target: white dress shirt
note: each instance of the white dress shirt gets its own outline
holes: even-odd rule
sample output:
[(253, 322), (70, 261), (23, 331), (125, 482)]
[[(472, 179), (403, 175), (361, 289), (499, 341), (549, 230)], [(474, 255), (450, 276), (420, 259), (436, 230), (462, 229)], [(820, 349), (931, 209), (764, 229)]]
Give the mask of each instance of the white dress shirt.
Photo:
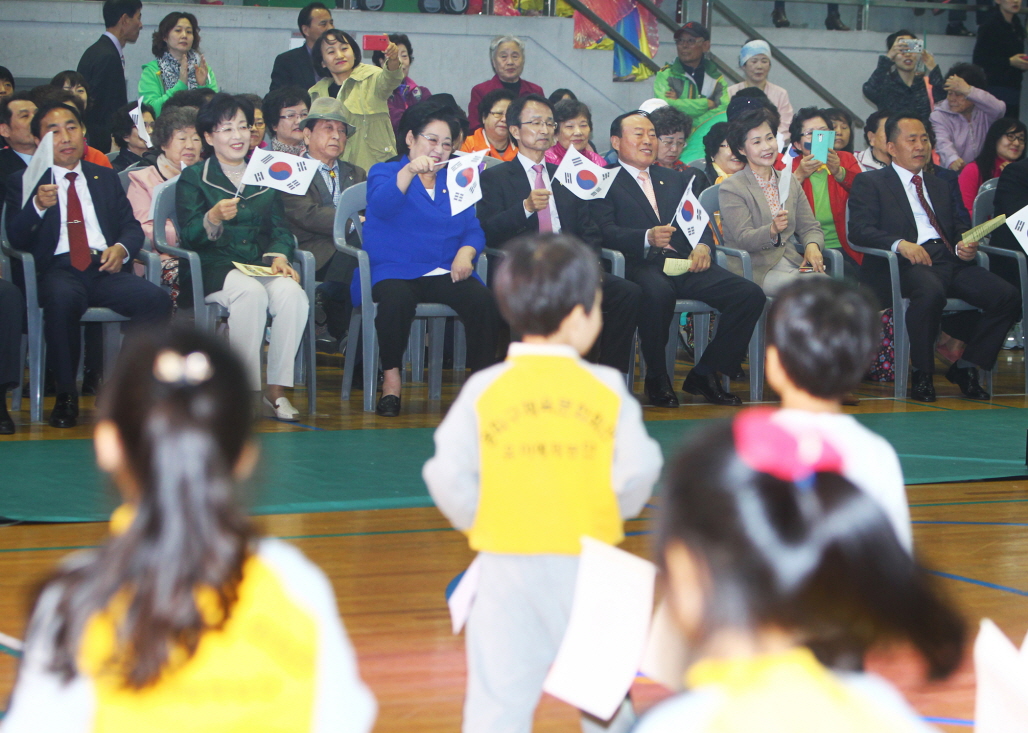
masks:
[[(108, 245), (97, 218), (85, 175), (80, 161), (72, 171), (56, 166), (52, 168), (58, 188), (58, 205), (61, 219), (59, 239), (54, 254), (55, 256), (68, 253), (70, 249), (67, 229), (68, 191), (70, 183), (65, 174), (75, 171), (78, 175), (75, 181), (76, 190), (81, 205), (87, 236), (88, 245), (91, 249), (104, 250)], [(46, 210), (38, 207), (33, 196), (33, 205), (41, 218)]]
[[(640, 173), (646, 172), (649, 176), (649, 168), (644, 170), (635, 168), (622, 161), (618, 162), (632, 178), (639, 187), (645, 197), (645, 191), (639, 178)], [(647, 229), (644, 234), (644, 254), (649, 252), (651, 246), (648, 237), (650, 229)], [(652, 183), (652, 175), (650, 179)], [(691, 187), (691, 180), (689, 184)]]
[(125, 64), (124, 50), (120, 42), (117, 37), (113, 34), (105, 31), (103, 35), (109, 38), (114, 44), (119, 54), (123, 68), (124, 68)]
[[(916, 188), (912, 181), (915, 174), (895, 163), (891, 163), (893, 168), (899, 176), (917, 226), (917, 239), (916, 244), (921, 245), (930, 239), (941, 239), (940, 233), (932, 225), (926, 212), (920, 202)], [(922, 190), (925, 199), (934, 211), (936, 208), (931, 199), (924, 181), (924, 175), (923, 171), (919, 174), (922, 179)], [(897, 239), (892, 246), (892, 251), (896, 252), (901, 239)]]
[[(553, 193), (550, 176), (544, 160), (539, 164), (543, 165), (542, 176), (544, 185), (547, 191), (551, 193), (548, 203), (550, 215), (552, 232), (556, 234), (561, 232), (561, 227), (560, 220), (552, 193)], [(537, 164), (519, 152), (515, 158), (524, 168), (530, 184), (531, 189), (535, 190), (536, 173), (532, 168)], [(523, 205), (526, 217), (530, 217), (535, 212), (531, 212)]]

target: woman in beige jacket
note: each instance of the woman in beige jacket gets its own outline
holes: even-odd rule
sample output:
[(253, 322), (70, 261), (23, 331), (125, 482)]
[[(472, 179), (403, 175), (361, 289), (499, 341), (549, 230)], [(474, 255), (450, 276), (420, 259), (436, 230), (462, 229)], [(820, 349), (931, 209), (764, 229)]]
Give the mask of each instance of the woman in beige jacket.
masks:
[[(771, 115), (762, 107), (744, 113), (730, 123), (727, 140), (735, 155), (748, 164), (742, 170), (723, 181), (718, 192), (725, 246), (748, 251), (751, 255), (755, 280), (771, 298), (805, 272), (824, 273), (824, 236), (798, 181), (792, 180), (784, 207), (779, 203), (780, 173), (772, 168), (778, 156), (776, 138), (770, 123)], [(729, 268), (741, 275), (738, 260), (729, 259)], [(802, 256), (794, 245), (794, 236), (802, 244)]]
[(329, 29), (319, 38), (312, 49), (312, 58), (315, 68), (326, 77), (309, 89), (311, 100), (326, 96), (336, 97), (343, 106), (347, 121), (357, 129), (349, 139), (341, 159), (368, 171), (374, 164), (388, 160), (397, 155), (395, 139), (388, 108), (388, 99), (403, 80), (404, 74), (399, 62), (399, 48), (391, 41), (385, 51), (386, 63), (384, 68), (361, 63), (361, 51), (355, 40), (346, 32), (336, 29)]

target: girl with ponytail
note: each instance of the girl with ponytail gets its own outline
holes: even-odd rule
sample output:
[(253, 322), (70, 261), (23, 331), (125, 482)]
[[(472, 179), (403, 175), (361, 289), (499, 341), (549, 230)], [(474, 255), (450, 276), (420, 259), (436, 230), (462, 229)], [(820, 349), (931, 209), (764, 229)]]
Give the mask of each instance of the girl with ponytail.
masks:
[(960, 664), (965, 636), (963, 622), (899, 542), (890, 522), (875, 500), (841, 476), (842, 453), (815, 431), (772, 421), (772, 410), (745, 410), (732, 421), (704, 431), (673, 462), (663, 491), (655, 553), (667, 581), (669, 607), (690, 648), (690, 665), (684, 678), (688, 691), (654, 708), (639, 724), (635, 733), (753, 733), (823, 733), (898, 733), (930, 730), (889, 684), (873, 675), (838, 671), (843, 662), (861, 661), (868, 648), (888, 642), (908, 642), (924, 657), (931, 677), (945, 677)]
[(104, 393), (94, 439), (98, 465), (110, 476), (123, 501), (112, 517), (110, 538), (98, 549), (71, 556), (44, 587), (32, 616), (24, 656), (2, 733), (29, 731), (219, 731), (370, 731), (375, 715), (375, 701), (358, 676), (355, 656), (339, 617), (332, 587), (321, 571), (295, 549), (274, 539), (259, 539), (237, 499), (237, 488), (254, 470), (258, 453), (251, 434), (251, 399), (243, 366), (222, 342), (191, 331), (176, 331), (128, 344)]

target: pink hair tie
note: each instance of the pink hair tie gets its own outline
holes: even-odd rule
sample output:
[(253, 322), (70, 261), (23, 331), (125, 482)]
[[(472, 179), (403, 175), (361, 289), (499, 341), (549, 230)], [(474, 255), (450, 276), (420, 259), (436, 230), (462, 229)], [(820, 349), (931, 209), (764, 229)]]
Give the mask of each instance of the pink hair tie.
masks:
[(843, 461), (839, 452), (814, 429), (792, 429), (773, 420), (775, 410), (767, 408), (751, 408), (741, 412), (733, 421), (733, 433), (736, 451), (741, 460), (753, 470), (771, 475), (781, 480), (791, 482), (805, 490), (812, 487), (814, 475), (819, 472), (842, 473)]

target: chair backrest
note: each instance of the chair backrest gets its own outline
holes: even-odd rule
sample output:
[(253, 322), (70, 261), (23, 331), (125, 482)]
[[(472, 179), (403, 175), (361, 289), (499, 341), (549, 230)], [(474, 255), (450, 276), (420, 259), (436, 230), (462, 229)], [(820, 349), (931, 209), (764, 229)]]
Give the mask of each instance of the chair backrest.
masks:
[(972, 223), (976, 226), (992, 218), (994, 214), (994, 200), (998, 178), (993, 178), (983, 183), (980, 187), (973, 202)]
[(720, 217), (714, 214), (720, 211), (719, 196), (720, 183), (704, 189), (699, 196), (699, 202), (710, 218), (711, 224), (714, 229), (717, 244), (724, 244), (723, 239), (723, 230), (719, 223)]
[(606, 160), (608, 164), (615, 164), (619, 162), (619, 157), (617, 151), (612, 149), (605, 153), (601, 156)]
[(688, 167), (693, 167), (701, 170), (705, 168), (706, 162), (705, 158), (701, 158), (688, 163)]
[(123, 190), (127, 193), (131, 183), (131, 181), (129, 177), (130, 169), (126, 169), (118, 173), (118, 174)]
[(176, 197), (178, 178), (174, 178), (154, 188), (154, 199), (152, 203), (153, 211), (153, 236), (155, 245), (167, 246), (166, 223), (170, 219), (175, 229), (176, 233), (180, 233), (179, 223), (177, 218)]
[(499, 159), (490, 156), (486, 156), (483, 160), (484, 165), (486, 170), (503, 162)]
[(366, 196), (367, 182), (361, 182), (346, 189), (341, 193), (337, 204), (334, 225), (334, 240), (346, 244), (347, 222), (351, 220), (358, 235), (362, 241), (362, 233), (363, 225), (358, 214), (367, 207)]
[(120, 153), (120, 149), (116, 149), (106, 154), (108, 161), (113, 162), (117, 157)]

